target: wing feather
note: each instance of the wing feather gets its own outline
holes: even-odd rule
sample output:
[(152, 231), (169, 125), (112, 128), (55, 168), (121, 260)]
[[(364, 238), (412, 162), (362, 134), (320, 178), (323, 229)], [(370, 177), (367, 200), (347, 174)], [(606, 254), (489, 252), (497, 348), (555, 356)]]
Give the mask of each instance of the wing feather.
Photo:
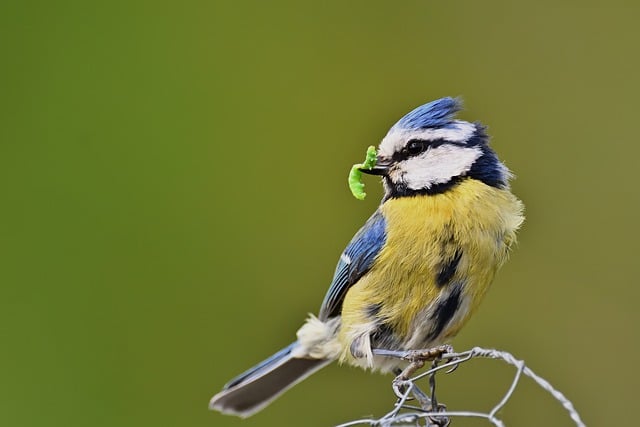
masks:
[(319, 315), (321, 321), (340, 314), (343, 300), (349, 288), (368, 272), (386, 240), (386, 226), (385, 219), (378, 209), (367, 221), (363, 227), (357, 232), (341, 256), (336, 268), (332, 282), (322, 304)]

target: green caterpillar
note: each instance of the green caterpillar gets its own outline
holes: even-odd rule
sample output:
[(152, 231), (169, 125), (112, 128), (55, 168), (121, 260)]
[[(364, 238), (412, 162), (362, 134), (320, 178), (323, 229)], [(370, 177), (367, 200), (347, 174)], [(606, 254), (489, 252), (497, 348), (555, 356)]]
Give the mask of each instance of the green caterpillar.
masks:
[(365, 169), (370, 170), (375, 166), (377, 158), (376, 150), (374, 146), (369, 146), (366, 153), (366, 157), (364, 163), (360, 164), (354, 164), (350, 171), (348, 179), (349, 188), (356, 199), (363, 200), (366, 196), (364, 189), (365, 185), (362, 181), (362, 174), (361, 169)]

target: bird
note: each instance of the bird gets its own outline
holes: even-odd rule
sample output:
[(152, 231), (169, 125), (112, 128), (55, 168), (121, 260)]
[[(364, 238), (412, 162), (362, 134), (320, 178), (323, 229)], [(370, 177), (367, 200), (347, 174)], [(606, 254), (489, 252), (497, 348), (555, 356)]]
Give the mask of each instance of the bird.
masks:
[(287, 390), (317, 371), (335, 361), (383, 373), (398, 372), (399, 359), (380, 356), (375, 350), (409, 351), (433, 348), (452, 339), (475, 311), (516, 242), (516, 233), (523, 221), (523, 204), (510, 190), (511, 172), (500, 160), (490, 145), (486, 127), (479, 122), (466, 122), (455, 117), (463, 107), (460, 98), (444, 97), (417, 107), (401, 118), (391, 127), (378, 146), (375, 166), (361, 172), (381, 177), (384, 192), (380, 205), (348, 244), (339, 258), (332, 281), (317, 315), (311, 315), (297, 332), (295, 341), (266, 360), (231, 380), (210, 400), (210, 409), (245, 418), (258, 412)]

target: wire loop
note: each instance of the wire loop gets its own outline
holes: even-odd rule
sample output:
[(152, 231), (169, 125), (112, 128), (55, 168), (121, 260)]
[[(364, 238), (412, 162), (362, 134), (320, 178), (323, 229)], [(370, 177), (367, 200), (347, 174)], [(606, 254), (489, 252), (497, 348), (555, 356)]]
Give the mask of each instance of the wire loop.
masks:
[[(577, 427), (586, 427), (572, 403), (546, 380), (536, 374), (521, 360), (516, 359), (512, 354), (494, 349), (475, 347), (470, 350), (457, 353), (449, 346), (442, 346), (432, 349), (413, 351), (394, 351), (378, 349), (373, 350), (374, 355), (396, 358), (411, 362), (405, 370), (396, 372), (397, 376), (392, 383), (392, 390), (397, 399), (393, 409), (379, 419), (361, 419), (341, 424), (335, 427), (348, 427), (362, 425), (386, 427), (406, 425), (418, 425), (422, 419), (427, 427), (445, 427), (449, 425), (451, 417), (484, 418), (496, 427), (505, 427), (504, 422), (497, 417), (497, 413), (506, 405), (514, 393), (523, 375), (530, 378), (563, 406)], [(439, 403), (436, 397), (436, 374), (443, 369), (447, 374), (455, 371), (460, 365), (477, 358), (501, 360), (517, 368), (508, 390), (498, 403), (493, 406), (489, 412), (461, 411), (448, 411), (445, 405)], [(429, 396), (419, 389), (415, 382), (429, 376)], [(427, 360), (432, 362), (430, 369), (422, 373), (412, 376)], [(420, 406), (408, 406), (407, 402), (415, 399)]]

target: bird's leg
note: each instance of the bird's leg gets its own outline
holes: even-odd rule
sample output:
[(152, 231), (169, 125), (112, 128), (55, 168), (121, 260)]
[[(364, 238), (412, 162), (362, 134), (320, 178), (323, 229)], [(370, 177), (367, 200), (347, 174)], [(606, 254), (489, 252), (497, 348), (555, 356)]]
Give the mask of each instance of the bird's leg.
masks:
[(413, 386), (414, 390), (416, 388), (415, 383), (411, 383), (410, 379), (413, 373), (424, 365), (425, 361), (417, 360), (413, 361), (403, 370), (398, 369), (397, 375), (394, 379), (392, 383), (392, 387), (396, 395), (399, 399), (403, 398), (406, 392), (406, 387)]

